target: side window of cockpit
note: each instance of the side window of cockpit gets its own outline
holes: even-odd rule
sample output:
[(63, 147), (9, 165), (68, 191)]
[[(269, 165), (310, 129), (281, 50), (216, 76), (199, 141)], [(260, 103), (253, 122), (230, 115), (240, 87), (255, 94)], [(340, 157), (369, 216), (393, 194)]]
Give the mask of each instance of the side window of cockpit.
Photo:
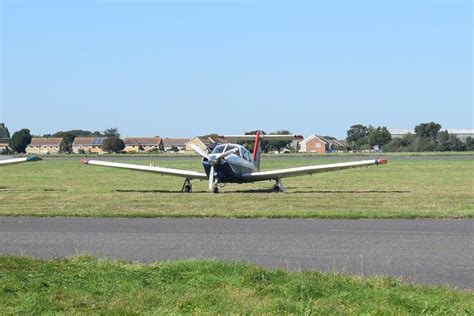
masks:
[(250, 154), (247, 150), (243, 150), (243, 158), (248, 161), (251, 162), (251, 158)]

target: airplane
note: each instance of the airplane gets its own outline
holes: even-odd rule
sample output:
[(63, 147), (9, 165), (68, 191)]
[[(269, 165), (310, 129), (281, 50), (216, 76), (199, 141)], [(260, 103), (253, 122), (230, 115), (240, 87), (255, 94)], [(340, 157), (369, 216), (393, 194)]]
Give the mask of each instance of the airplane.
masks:
[(16, 158), (10, 159), (6, 159), (0, 160), (0, 166), (15, 164), (26, 162), (29, 162), (42, 160), (41, 158), (33, 156), (28, 157)]
[(228, 183), (250, 183), (267, 180), (276, 181), (272, 188), (272, 192), (283, 192), (285, 189), (281, 179), (289, 177), (341, 170), (350, 168), (363, 167), (388, 163), (386, 159), (375, 159), (360, 161), (298, 167), (267, 171), (260, 171), (261, 146), (261, 141), (266, 140), (276, 140), (280, 141), (297, 140), (302, 140), (304, 137), (297, 135), (267, 135), (257, 131), (255, 135), (240, 135), (220, 136), (221, 140), (232, 142), (254, 140), (254, 149), (252, 154), (244, 146), (234, 143), (225, 143), (216, 146), (210, 154), (209, 154), (196, 145), (192, 145), (193, 149), (202, 157), (202, 164), (204, 169), (204, 173), (192, 171), (152, 166), (137, 165), (133, 164), (102, 161), (98, 160), (82, 160), (83, 164), (126, 169), (147, 172), (152, 172), (164, 175), (168, 175), (185, 178), (181, 191), (184, 192), (192, 192), (192, 187), (191, 180), (197, 179), (202, 180), (208, 180), (210, 190), (215, 193), (219, 193), (219, 188)]

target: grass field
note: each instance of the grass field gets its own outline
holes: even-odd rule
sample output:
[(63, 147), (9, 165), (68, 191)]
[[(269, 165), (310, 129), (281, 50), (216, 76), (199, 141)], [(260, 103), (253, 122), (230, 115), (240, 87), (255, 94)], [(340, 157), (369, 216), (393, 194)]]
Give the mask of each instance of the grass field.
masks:
[[(193, 181), (193, 194), (183, 194), (179, 192), (183, 179), (167, 176), (83, 165), (77, 160), (48, 160), (32, 163), (2, 167), (0, 171), (0, 216), (73, 216), (154, 217), (192, 216), (201, 217), (282, 217), (329, 218), (474, 218), (474, 161), (470, 159), (434, 159), (426, 157), (422, 159), (395, 159), (380, 167), (362, 168), (315, 175), (284, 179), (287, 192), (279, 194), (268, 192), (274, 182), (262, 182), (240, 185), (228, 185), (217, 195), (208, 192), (207, 182)], [(296, 166), (347, 161), (343, 158), (323, 159), (285, 157), (287, 158), (262, 160), (262, 170), (268, 170)], [(168, 167), (202, 171), (199, 158), (157, 160), (157, 165)], [(129, 163), (146, 164), (150, 161), (143, 160), (125, 160)]]
[(308, 272), (292, 273), (275, 270), (271, 271), (245, 264), (235, 264), (210, 261), (188, 261), (166, 262), (149, 265), (127, 263), (122, 261), (100, 260), (87, 256), (61, 260), (39, 260), (5, 256), (0, 258), (0, 309), (2, 314), (86, 313), (117, 314), (175, 314), (228, 313), (249, 314), (372, 314), (392, 314), (471, 315), (474, 311), (474, 294), (469, 291), (454, 291), (444, 287), (425, 287), (406, 284), (396, 279), (374, 277), (368, 278), (352, 277), (331, 273)]

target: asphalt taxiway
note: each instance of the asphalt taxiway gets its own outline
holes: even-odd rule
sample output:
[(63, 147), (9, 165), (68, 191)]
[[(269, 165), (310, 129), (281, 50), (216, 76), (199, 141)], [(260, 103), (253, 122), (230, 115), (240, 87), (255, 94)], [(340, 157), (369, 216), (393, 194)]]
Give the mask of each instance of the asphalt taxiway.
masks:
[(335, 270), (344, 273), (362, 275), (383, 275), (400, 277), (410, 282), (426, 284), (445, 284), (454, 287), (474, 289), (474, 220), (309, 220), (287, 219), (147, 219), (0, 217), (0, 254), (16, 254), (42, 258), (65, 257), (85, 253), (111, 258), (117, 258), (141, 262), (151, 262), (162, 260), (195, 258), (200, 259), (212, 258), (229, 261), (249, 262), (271, 268), (281, 268), (293, 271), (308, 270), (330, 271)]

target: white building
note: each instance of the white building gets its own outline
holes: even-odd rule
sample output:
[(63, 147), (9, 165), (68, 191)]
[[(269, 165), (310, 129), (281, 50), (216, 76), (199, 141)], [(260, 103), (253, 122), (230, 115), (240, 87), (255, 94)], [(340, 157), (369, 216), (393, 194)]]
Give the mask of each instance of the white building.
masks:
[[(457, 136), (457, 138), (463, 141), (465, 141), (467, 137), (469, 137), (474, 138), (474, 129), (472, 128), (456, 129), (443, 129), (443, 128), (439, 131), (442, 131), (447, 130), (449, 134), (453, 134)], [(402, 138), (404, 135), (409, 134), (415, 134), (415, 133), (414, 129), (388, 129), (393, 139), (394, 138)]]

